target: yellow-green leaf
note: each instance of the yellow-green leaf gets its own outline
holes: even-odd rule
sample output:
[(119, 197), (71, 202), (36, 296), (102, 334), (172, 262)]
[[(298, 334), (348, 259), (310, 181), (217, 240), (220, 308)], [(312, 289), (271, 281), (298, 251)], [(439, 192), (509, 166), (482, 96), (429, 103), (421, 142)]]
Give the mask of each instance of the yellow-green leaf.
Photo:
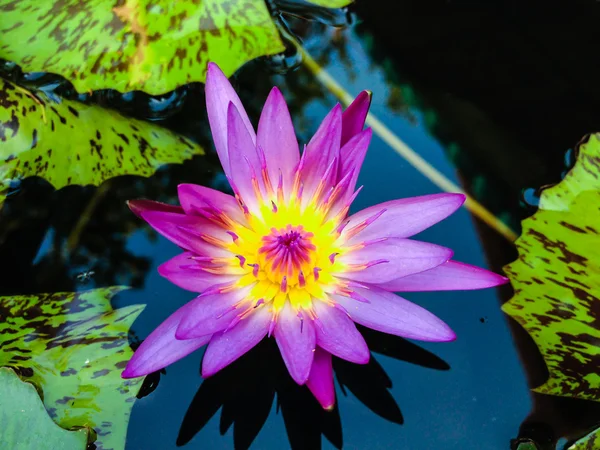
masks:
[(600, 449), (600, 429), (596, 429), (587, 435), (582, 438), (578, 440), (570, 446), (569, 446), (568, 450), (596, 450)]
[(307, 0), (308, 2), (318, 6), (321, 6), (327, 8), (342, 8), (347, 6), (354, 2), (352, 1), (354, 0)]
[(534, 339), (546, 362), (550, 374), (549, 379), (534, 390), (541, 393), (600, 401), (600, 135), (596, 134), (580, 145), (576, 165), (559, 184), (543, 191), (539, 209), (533, 216), (523, 222), (523, 232), (517, 243), (519, 258), (505, 268), (515, 290), (515, 295), (502, 309), (520, 323)]
[[(215, 61), (228, 76), (244, 63), (258, 57), (283, 52), (284, 46), (264, 0), (203, 0), (183, 1), (161, 0), (0, 0), (0, 58), (16, 62), (26, 71), (40, 71), (60, 74), (69, 80), (79, 92), (108, 88), (122, 91), (141, 90), (154, 95), (165, 93), (190, 82), (204, 82), (208, 61)], [(330, 0), (326, 3), (343, 4), (348, 0)]]
[(44, 404), (51, 417), (63, 428), (88, 427), (95, 430), (97, 434), (96, 448), (104, 450), (124, 448), (126, 432), (131, 408), (141, 385), (142, 379), (123, 380), (120, 374), (133, 353), (129, 345), (128, 334), (130, 326), (144, 307), (140, 305), (113, 310), (109, 299), (124, 288), (112, 287), (76, 293), (70, 292), (47, 294), (0, 297), (0, 366), (8, 366), (16, 368), (24, 379), (33, 383), (42, 390)]
[(128, 174), (146, 176), (152, 175), (162, 164), (180, 162), (196, 154), (204, 154), (201, 147), (183, 137), (152, 123), (126, 117), (112, 110), (64, 99), (56, 103), (37, 93), (38, 97), (7, 81), (0, 79), (0, 180), (5, 190), (11, 180), (34, 176), (43, 177), (57, 188), (72, 184), (97, 185), (111, 177)]
[(85, 450), (87, 441), (87, 429), (69, 431), (61, 428), (49, 417), (35, 388), (29, 383), (23, 382), (12, 369), (0, 367), (0, 448), (14, 450), (53, 449), (70, 450)]

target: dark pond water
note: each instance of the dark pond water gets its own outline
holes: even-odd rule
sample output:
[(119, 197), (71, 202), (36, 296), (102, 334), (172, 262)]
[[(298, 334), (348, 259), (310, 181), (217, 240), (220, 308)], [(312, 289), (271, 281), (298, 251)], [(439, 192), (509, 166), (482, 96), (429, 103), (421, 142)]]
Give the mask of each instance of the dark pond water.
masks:
[[(510, 297), (510, 289), (412, 294), (407, 296), (445, 320), (459, 335), (455, 343), (414, 343), (372, 332), (364, 332), (374, 355), (369, 366), (336, 363), (338, 407), (331, 413), (322, 412), (307, 390), (292, 384), (272, 343), (265, 342), (215, 378), (203, 382), (199, 374), (202, 351), (192, 354), (152, 378), (157, 388), (134, 404), (126, 449), (224, 448), (297, 449), (337, 448), (354, 449), (508, 449), (517, 447), (517, 438), (534, 440), (539, 449), (555, 448), (560, 436), (574, 437), (600, 418), (599, 413), (576, 402), (534, 395), (528, 389), (544, 381), (544, 364), (530, 339), (501, 312), (500, 305)], [(494, 5), (475, 11), (450, 2), (404, 2), (385, 9), (364, 3), (352, 12), (354, 25), (344, 32), (313, 22), (287, 18), (291, 28), (305, 39), (305, 46), (337, 81), (352, 95), (365, 88), (374, 92), (372, 113), (441, 173), (471, 193), (518, 233), (519, 221), (534, 210), (523, 201), (522, 190), (558, 181), (565, 168), (564, 153), (585, 133), (595, 131), (592, 122), (598, 117), (584, 98), (598, 98), (581, 75), (562, 71), (570, 61), (569, 52), (546, 33), (531, 36), (536, 26), (548, 29), (542, 18), (524, 28), (525, 18)], [(5, 208), (3, 256), (10, 256), (11, 264), (3, 269), (2, 281), (5, 290), (16, 293), (81, 289), (120, 283), (135, 287), (115, 297), (114, 307), (143, 303), (148, 305), (132, 329), (141, 340), (171, 313), (193, 297), (158, 275), (157, 266), (179, 252), (175, 245), (154, 234), (124, 206), (127, 199), (141, 197), (176, 203), (176, 185), (186, 181), (226, 189), (226, 184), (210, 143), (201, 87), (192, 86), (179, 91), (168, 110), (155, 106), (155, 118), (168, 117), (163, 123), (202, 142), (209, 153), (179, 166), (167, 167), (148, 180), (129, 176), (113, 180), (100, 189), (72, 187), (56, 193), (45, 183), (33, 180), (24, 182)], [(301, 142), (306, 142), (336, 99), (302, 66), (284, 76), (273, 74), (273, 61), (247, 64), (233, 80), (255, 122), (271, 85), (279, 86), (288, 100)], [(366, 186), (353, 206), (355, 210), (391, 199), (439, 192), (439, 188), (378, 137), (374, 136), (359, 182)], [(516, 256), (513, 245), (464, 209), (419, 237), (454, 249), (456, 259), (497, 271)], [(130, 94), (119, 107), (148, 118), (147, 99), (136, 101)], [(85, 223), (76, 245), (65, 251), (65, 242), (83, 215)], [(566, 98), (577, 120), (565, 114), (559, 100)], [(566, 14), (550, 18), (567, 27), (573, 23)], [(550, 102), (540, 94), (553, 88), (558, 101)], [(573, 8), (574, 22), (588, 13)], [(529, 190), (525, 198), (534, 206), (535, 194)]]

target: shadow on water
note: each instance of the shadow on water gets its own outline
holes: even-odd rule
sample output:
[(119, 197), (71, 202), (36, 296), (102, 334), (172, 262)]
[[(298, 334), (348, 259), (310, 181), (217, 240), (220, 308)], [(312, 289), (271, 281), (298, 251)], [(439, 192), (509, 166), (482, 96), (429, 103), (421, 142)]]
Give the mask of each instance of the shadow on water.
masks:
[[(333, 411), (324, 411), (306, 387), (297, 385), (290, 377), (280, 357), (274, 340), (267, 339), (241, 358), (214, 376), (203, 381), (190, 404), (182, 422), (177, 439), (177, 446), (185, 446), (221, 410), (219, 429), (222, 436), (233, 426), (234, 449), (247, 449), (258, 435), (270, 414), (275, 398), (277, 413), (281, 412), (291, 448), (296, 449), (321, 449), (322, 436), (338, 449), (343, 447), (343, 429), (337, 402)], [(378, 361), (372, 356), (368, 365), (358, 365), (334, 358), (334, 372), (344, 395), (352, 394), (365, 406), (380, 417), (399, 425), (405, 422), (399, 406), (390, 392), (392, 381)], [(435, 370), (447, 370), (451, 367), (436, 355), (402, 338), (387, 335), (360, 328), (372, 351), (388, 356)]]

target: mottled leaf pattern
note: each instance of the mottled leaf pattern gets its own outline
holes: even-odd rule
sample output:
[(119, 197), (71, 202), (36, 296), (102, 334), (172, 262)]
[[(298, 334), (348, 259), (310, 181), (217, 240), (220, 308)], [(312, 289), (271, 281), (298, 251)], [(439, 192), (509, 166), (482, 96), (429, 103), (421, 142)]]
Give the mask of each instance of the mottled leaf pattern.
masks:
[(198, 145), (170, 131), (148, 122), (127, 118), (112, 110), (68, 100), (55, 103), (40, 96), (41, 106), (33, 96), (10, 82), (0, 79), (0, 162), (0, 182), (5, 189), (11, 180), (34, 176), (43, 177), (57, 188), (75, 184), (90, 184), (99, 185), (102, 181), (115, 176), (127, 174), (150, 176), (157, 168), (166, 163), (176, 163), (204, 152)]
[[(41, 71), (59, 74), (71, 81), (79, 92), (108, 88), (122, 91), (141, 90), (154, 95), (161, 94), (193, 81), (204, 82), (208, 61), (215, 61), (228, 76), (246, 62), (258, 57), (282, 52), (284, 48), (277, 29), (263, 0), (191, 0), (185, 1), (153, 0), (0, 0), (0, 57), (17, 63), (26, 71)], [(345, 4), (346, 0), (327, 0), (326, 3)]]
[(600, 429), (597, 429), (582, 438), (578, 440), (570, 446), (569, 446), (568, 450), (596, 450), (600, 449)]
[(0, 367), (0, 448), (15, 450), (48, 449), (75, 450), (84, 450), (86, 447), (88, 430), (84, 428), (76, 431), (69, 431), (61, 428), (49, 417), (39, 396), (34, 386), (20, 380), (18, 376), (12, 369)]
[(51, 417), (64, 428), (86, 426), (95, 429), (98, 437), (96, 444), (98, 449), (123, 449), (130, 411), (143, 379), (122, 380), (120, 374), (133, 353), (128, 342), (128, 329), (144, 306), (134, 306), (113, 310), (110, 305), (110, 298), (124, 288), (112, 287), (76, 293), (68, 292), (62, 293), (0, 297), (0, 366), (15, 367), (24, 379), (33, 383), (42, 390), (44, 403)]
[(320, 6), (327, 8), (342, 8), (347, 6), (354, 2), (352, 1), (354, 0), (307, 0), (308, 3), (311, 3), (315, 5)]
[(517, 243), (519, 259), (505, 267), (515, 290), (515, 296), (503, 306), (503, 310), (517, 320), (531, 335), (544, 356), (550, 375), (546, 383), (534, 390), (541, 393), (600, 401), (600, 135), (593, 135), (579, 146), (577, 162), (574, 167), (560, 183), (543, 191), (539, 209), (533, 216), (523, 222), (523, 232)]

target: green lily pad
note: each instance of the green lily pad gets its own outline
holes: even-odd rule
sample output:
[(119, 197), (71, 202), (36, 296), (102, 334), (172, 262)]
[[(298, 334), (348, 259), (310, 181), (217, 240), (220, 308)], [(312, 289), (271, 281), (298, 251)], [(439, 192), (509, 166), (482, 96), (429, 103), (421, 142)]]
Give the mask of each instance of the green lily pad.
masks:
[(103, 450), (124, 448), (127, 425), (131, 409), (143, 379), (122, 380), (120, 374), (133, 353), (129, 345), (128, 336), (129, 328), (144, 306), (139, 305), (113, 310), (109, 299), (125, 287), (111, 287), (76, 293), (70, 292), (47, 294), (0, 297), (0, 366), (14, 367), (25, 380), (33, 382), (43, 393), (44, 405), (54, 421), (64, 428), (87, 427), (94, 429), (97, 434), (96, 447)]
[[(190, 82), (205, 80), (207, 62), (217, 62), (227, 75), (233, 74), (243, 63), (258, 57), (283, 52), (284, 46), (264, 0), (212, 0), (190, 1), (155, 0), (65, 0), (58, 2), (51, 0), (0, 0), (0, 58), (16, 62), (27, 72), (49, 72), (62, 75), (70, 81), (79, 92), (108, 88), (120, 91), (141, 90), (153, 95), (165, 93)], [(343, 4), (348, 0), (319, 0), (326, 3)]]
[(40, 94), (36, 97), (19, 87), (5, 80), (0, 79), (0, 162), (0, 186), (6, 192), (11, 180), (34, 176), (43, 177), (57, 188), (75, 184), (85, 185), (90, 184), (97, 185), (111, 177), (128, 174), (133, 175), (150, 176), (162, 165), (168, 163), (178, 163), (197, 154), (204, 154), (201, 147), (183, 137), (152, 123), (125, 117), (115, 111), (64, 99), (57, 104)]
[(578, 440), (570, 446), (569, 446), (568, 450), (598, 450), (600, 447), (600, 429), (596, 429), (587, 435), (582, 438)]
[(0, 368), (0, 428), (0, 446), (7, 449), (16, 450), (49, 449), (78, 450), (85, 450), (87, 441), (87, 429), (69, 431), (61, 428), (49, 417), (35, 388), (29, 383), (23, 382), (13, 370), (6, 368)]
[(545, 383), (533, 390), (540, 393), (600, 401), (600, 135), (596, 134), (580, 145), (576, 165), (559, 184), (543, 191), (539, 209), (532, 217), (523, 221), (523, 233), (516, 243), (519, 251), (519, 258), (504, 268), (515, 288), (515, 295), (502, 309), (521, 324), (533, 338), (545, 359), (550, 375)]
[(321, 6), (327, 8), (342, 8), (347, 6), (351, 4), (355, 0), (307, 0), (308, 2), (318, 6)]

